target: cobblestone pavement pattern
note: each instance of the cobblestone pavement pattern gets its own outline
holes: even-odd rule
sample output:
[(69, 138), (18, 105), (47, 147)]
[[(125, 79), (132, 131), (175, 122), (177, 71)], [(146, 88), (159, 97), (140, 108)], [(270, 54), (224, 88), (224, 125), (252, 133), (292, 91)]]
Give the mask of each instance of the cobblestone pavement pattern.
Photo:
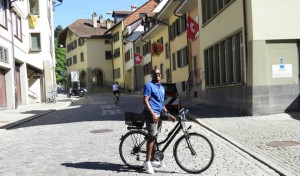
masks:
[[(119, 107), (113, 106), (112, 94), (87, 94), (87, 96), (76, 101), (69, 107), (62, 108), (23, 124), (15, 129), (7, 130), (0, 130), (0, 176), (18, 176), (53, 175), (57, 176), (74, 175), (88, 176), (99, 175), (142, 175), (147, 174), (142, 170), (130, 170), (123, 164), (119, 156), (118, 148), (121, 136), (127, 132), (126, 126), (124, 123), (124, 111), (140, 112), (142, 108), (142, 101), (140, 95), (122, 95)], [(279, 174), (230, 143), (204, 128), (198, 125), (193, 125), (192, 130), (205, 135), (213, 144), (215, 151), (215, 156), (214, 161), (210, 168), (199, 175), (221, 175), (232, 176), (249, 175), (274, 176)], [(249, 140), (251, 145), (255, 147), (250, 149), (255, 150), (256, 140), (258, 136), (254, 133), (250, 134), (241, 127), (237, 127), (239, 124), (237, 118), (204, 118), (199, 120), (204, 123), (212, 126), (217, 130), (221, 130), (229, 136), (230, 131), (234, 131), (231, 137), (236, 138), (239, 134), (241, 139), (240, 144)], [(168, 167), (156, 169), (156, 175), (190, 175), (180, 169), (175, 162), (171, 145), (166, 151), (164, 161)], [(160, 138), (167, 134), (167, 129), (170, 129), (174, 124), (165, 120)], [(299, 162), (299, 155), (293, 155), (299, 150), (299, 146), (291, 148), (291, 155)], [(241, 118), (240, 121), (249, 119), (249, 125), (254, 125), (258, 122), (251, 122), (251, 118)], [(268, 141), (267, 136), (259, 146), (266, 147), (264, 143)], [(276, 148), (265, 149), (270, 155)], [(263, 123), (257, 129), (264, 128)], [(227, 125), (231, 123), (236, 123), (236, 125)], [(272, 140), (278, 140), (275, 136)], [(277, 154), (273, 154), (275, 159)], [(277, 153), (281, 153), (279, 149)], [(249, 139), (245, 138), (247, 135)]]

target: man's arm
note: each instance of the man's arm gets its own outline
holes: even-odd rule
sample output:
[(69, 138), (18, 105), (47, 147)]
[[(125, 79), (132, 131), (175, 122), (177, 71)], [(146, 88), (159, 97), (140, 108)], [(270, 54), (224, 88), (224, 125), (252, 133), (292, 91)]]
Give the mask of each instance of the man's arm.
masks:
[(158, 123), (159, 118), (157, 117), (156, 116), (153, 111), (149, 103), (149, 101), (150, 97), (148, 96), (144, 96), (143, 103), (144, 101), (144, 104), (150, 113), (153, 121), (154, 123)]
[(164, 104), (163, 109), (164, 110), (162, 111), (167, 112), (169, 120), (173, 122), (177, 121), (176, 120), (176, 116), (175, 118), (173, 115), (169, 113)]

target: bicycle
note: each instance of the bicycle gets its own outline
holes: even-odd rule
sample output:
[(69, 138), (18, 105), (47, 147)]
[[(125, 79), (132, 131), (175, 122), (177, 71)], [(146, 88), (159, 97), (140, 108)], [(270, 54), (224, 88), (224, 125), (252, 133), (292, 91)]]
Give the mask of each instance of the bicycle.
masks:
[(114, 96), (114, 102), (115, 106), (119, 106), (119, 102), (120, 98), (119, 100), (120, 94), (118, 93), (117, 92)]
[(56, 103), (56, 100), (55, 91), (51, 91), (50, 93), (49, 91), (49, 98), (47, 99), (47, 103)]
[[(181, 130), (183, 133), (183, 135), (179, 137), (175, 143), (174, 142), (173, 153), (174, 157), (177, 164), (180, 168), (189, 173), (200, 173), (204, 171), (209, 168), (213, 161), (214, 157), (214, 151), (213, 147), (211, 143), (206, 137), (201, 134), (194, 132), (189, 132), (192, 126), (186, 127), (186, 125), (188, 109), (180, 109), (178, 117), (178, 121), (174, 128), (170, 131), (165, 139), (159, 142), (155, 139), (154, 155), (154, 159), (161, 161), (163, 160), (165, 151), (176, 136)], [(147, 135), (142, 118), (142, 114), (140, 114), (129, 112), (125, 112), (125, 123), (129, 126), (126, 128), (130, 131), (128, 132), (120, 138), (119, 152), (120, 156), (125, 165), (133, 169), (143, 169), (143, 163), (146, 158), (146, 151)], [(200, 124), (195, 118), (191, 117), (190, 116), (190, 120), (194, 122)], [(162, 150), (158, 149), (162, 146)]]

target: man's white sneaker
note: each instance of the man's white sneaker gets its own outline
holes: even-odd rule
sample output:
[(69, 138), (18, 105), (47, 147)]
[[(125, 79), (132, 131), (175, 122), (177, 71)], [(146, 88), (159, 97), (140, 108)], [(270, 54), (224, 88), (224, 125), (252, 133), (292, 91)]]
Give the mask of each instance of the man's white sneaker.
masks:
[(153, 160), (155, 161), (151, 161), (152, 166), (155, 167), (159, 167), (157, 168), (162, 167), (166, 167), (165, 163), (161, 161)]
[(154, 174), (155, 173), (153, 169), (150, 161), (145, 161), (143, 165), (146, 172), (150, 174)]

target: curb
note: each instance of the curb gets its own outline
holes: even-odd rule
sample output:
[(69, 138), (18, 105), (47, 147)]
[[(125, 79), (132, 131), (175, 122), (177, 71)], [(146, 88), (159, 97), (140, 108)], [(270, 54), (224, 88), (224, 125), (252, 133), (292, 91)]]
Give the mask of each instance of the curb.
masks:
[(49, 110), (44, 113), (39, 114), (31, 116), (32, 117), (25, 118), (21, 120), (14, 122), (8, 124), (1, 127), (0, 128), (1, 129), (5, 129), (7, 130), (12, 129), (12, 128), (21, 124), (37, 118), (52, 112), (55, 111), (56, 111), (56, 109), (52, 109), (50, 110)]
[[(214, 134), (218, 136), (224, 140), (228, 142), (249, 155), (253, 158), (267, 166), (272, 169), (281, 176), (292, 175), (294, 175), (293, 174), (282, 167), (278, 165), (264, 157), (249, 149), (238, 142), (215, 129), (208, 125), (203, 122), (199, 121), (201, 126), (208, 130)], [(191, 115), (197, 118), (197, 116), (192, 114), (189, 115)]]

